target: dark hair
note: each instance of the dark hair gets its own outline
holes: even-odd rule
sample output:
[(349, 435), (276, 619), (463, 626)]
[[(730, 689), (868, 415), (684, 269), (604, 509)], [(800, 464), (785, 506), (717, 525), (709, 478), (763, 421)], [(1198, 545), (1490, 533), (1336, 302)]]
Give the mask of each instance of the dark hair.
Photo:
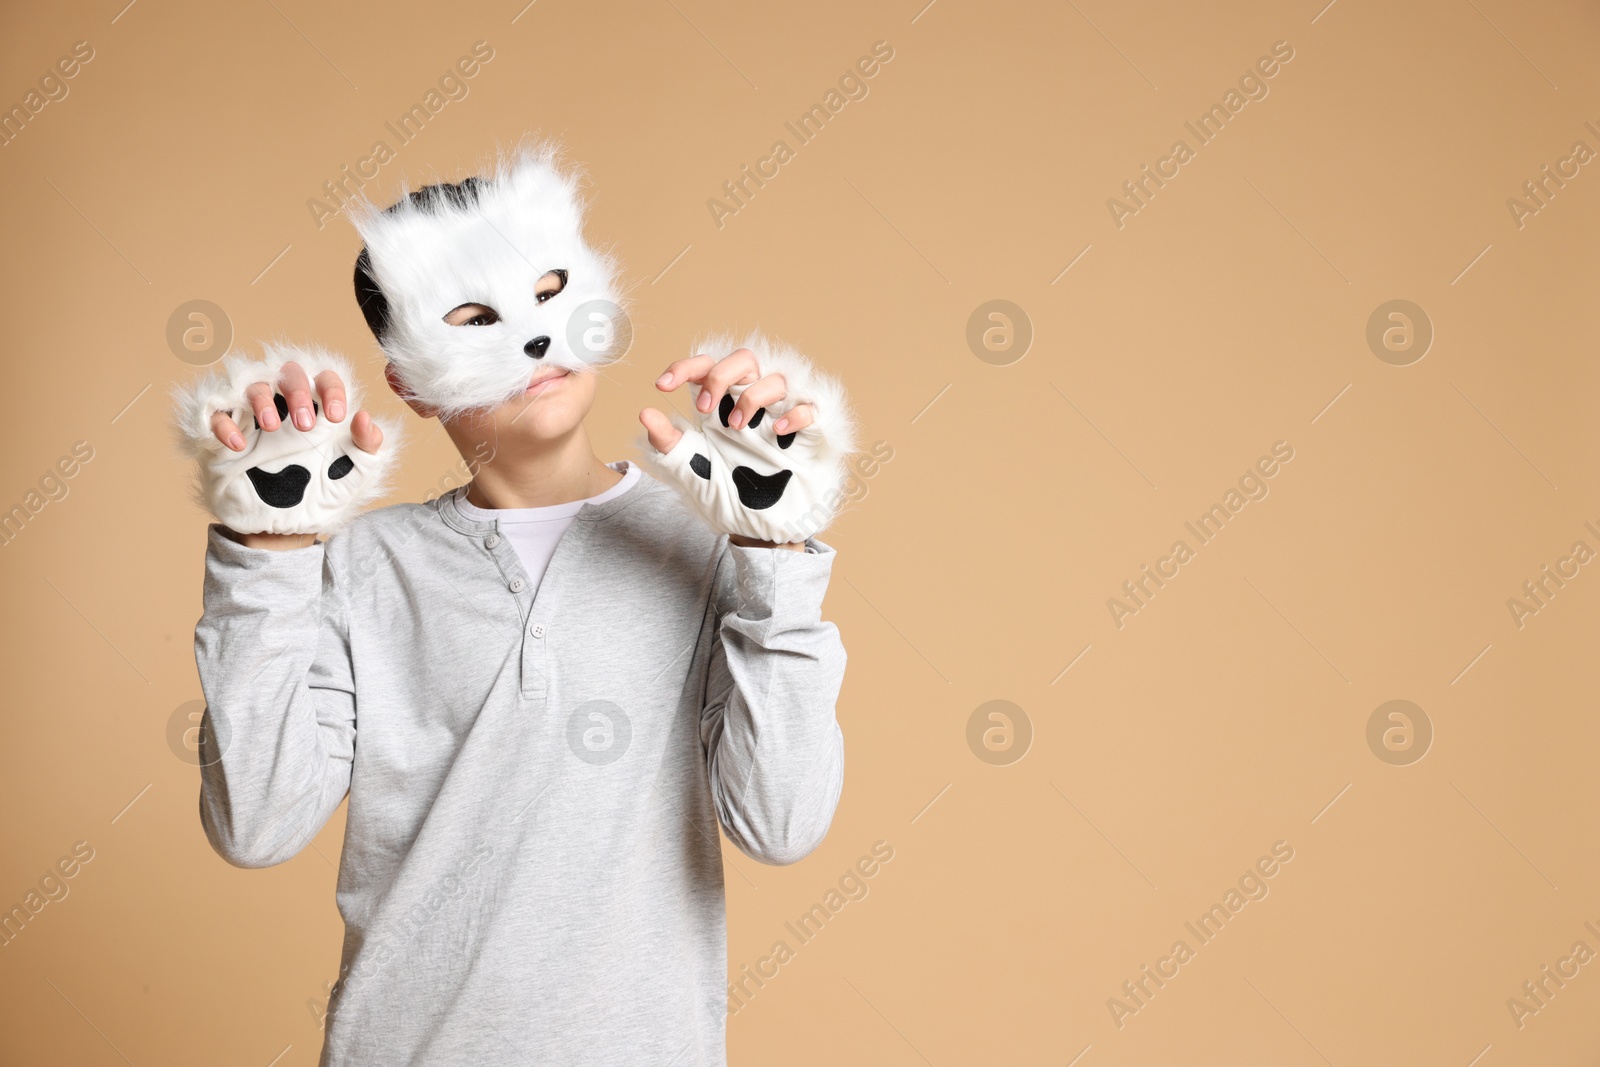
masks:
[[(476, 206), (487, 179), (474, 176), (455, 184), (445, 183), (432, 184), (409, 193), (407, 198), (386, 208), (384, 213), (392, 213), (407, 203), (423, 213), (436, 213), (446, 206), (458, 209)], [(357, 302), (369, 327), (381, 345), (391, 324), (390, 303), (373, 274), (369, 250), (364, 245), (355, 261), (354, 286)]]

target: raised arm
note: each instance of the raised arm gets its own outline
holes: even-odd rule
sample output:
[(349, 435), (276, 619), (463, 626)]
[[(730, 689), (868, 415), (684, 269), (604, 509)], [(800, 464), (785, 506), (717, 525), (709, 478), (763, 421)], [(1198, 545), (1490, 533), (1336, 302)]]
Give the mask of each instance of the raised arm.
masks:
[(836, 626), (821, 619), (821, 607), (835, 554), (832, 548), (813, 539), (804, 553), (729, 544), (719, 567), (717, 596), (723, 610), (715, 632), (701, 731), (708, 758), (713, 802), (726, 833), (742, 851), (761, 862), (786, 865), (802, 858), (820, 845), (835, 812), (843, 783), (843, 740), (834, 712), (847, 660)]
[(827, 833), (843, 785), (843, 742), (834, 711), (847, 659), (836, 628), (820, 616), (835, 551), (815, 538), (835, 517), (844, 498), (845, 460), (854, 449), (855, 424), (841, 384), (796, 350), (756, 333), (735, 349), (727, 337), (708, 340), (697, 354), (670, 365), (655, 384), (665, 394), (688, 385), (694, 397), (693, 419), (673, 421), (655, 408), (640, 412), (649, 439), (639, 458), (713, 528), (729, 536), (716, 578), (717, 619), (702, 725), (714, 803), (722, 825), (739, 848), (760, 862), (791, 863), (811, 852)]
[(199, 499), (221, 521), (209, 529), (203, 616), (196, 628), (196, 658), (207, 708), (202, 736), (201, 820), (209, 840), (224, 858), (238, 866), (260, 867), (288, 860), (314, 838), (348, 790), (355, 732), (355, 705), (343, 593), (334, 580), (316, 537), (339, 528), (379, 494), (394, 451), (369, 413), (359, 410), (359, 391), (344, 361), (320, 349), (269, 346), (262, 361), (231, 355), (219, 369), (177, 390), (178, 433), (197, 462)]
[(209, 842), (225, 860), (240, 867), (264, 867), (291, 859), (317, 835), (348, 790), (357, 726), (342, 593), (325, 573), (322, 544), (282, 551), (246, 547), (216, 525), (209, 530), (203, 615), (196, 629), (195, 652), (207, 708), (202, 729), (200, 815)]

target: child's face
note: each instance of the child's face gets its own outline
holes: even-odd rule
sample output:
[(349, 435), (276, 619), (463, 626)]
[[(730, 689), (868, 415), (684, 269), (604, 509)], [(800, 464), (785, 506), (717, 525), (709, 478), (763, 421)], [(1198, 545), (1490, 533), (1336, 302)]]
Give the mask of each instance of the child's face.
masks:
[(580, 416), (592, 397), (593, 370), (622, 356), (631, 338), (611, 262), (585, 242), (576, 179), (558, 170), (546, 152), (531, 150), (505, 160), (491, 175), (427, 187), (385, 209), (358, 212), (355, 220), (366, 244), (357, 262), (356, 291), (363, 310), (393, 368), (391, 381), (403, 383), (402, 396), (446, 419), (488, 423), (515, 416), (507, 432), (544, 434), (561, 430), (570, 416)]
[[(521, 394), (489, 410), (460, 415), (451, 421), (495, 431), (497, 438), (547, 441), (565, 436), (586, 416), (594, 397), (596, 373), (543, 359), (550, 338), (541, 336), (537, 358), (527, 361), (527, 384)], [(441, 318), (449, 329), (470, 332), (500, 323), (500, 312), (487, 305), (473, 302), (458, 305)], [(534, 286), (533, 303), (542, 307), (561, 295), (567, 286), (568, 271), (555, 268), (541, 276)]]
[[(598, 374), (594, 369), (560, 365), (543, 357), (550, 341), (543, 337), (544, 345), (525, 362), (526, 384), (521, 394), (496, 406), (448, 416), (447, 429), (465, 454), (480, 454), (476, 446), (486, 443), (493, 452), (514, 446), (518, 442), (530, 445), (561, 440), (578, 427), (593, 404)], [(471, 302), (459, 304), (440, 317), (443, 329), (469, 334), (499, 325), (502, 320), (499, 310), (486, 304)], [(542, 307), (561, 295), (567, 286), (569, 271), (554, 268), (540, 277), (533, 287), (531, 304)], [(390, 384), (420, 414), (432, 418), (438, 411), (407, 396), (391, 363)]]

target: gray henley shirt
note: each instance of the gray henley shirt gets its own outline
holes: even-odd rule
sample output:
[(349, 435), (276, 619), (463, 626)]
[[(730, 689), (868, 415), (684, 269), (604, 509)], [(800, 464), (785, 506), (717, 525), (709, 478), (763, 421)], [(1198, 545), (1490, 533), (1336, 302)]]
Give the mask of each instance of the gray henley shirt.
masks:
[(201, 823), (216, 852), (239, 867), (271, 866), (298, 854), (349, 795), (336, 901), (347, 928), (321, 1062), (325, 1067), (516, 1063), (547, 1065), (725, 1065), (726, 937), (720, 826), (741, 851), (762, 863), (791, 864), (818, 846), (831, 822), (843, 781), (843, 745), (834, 710), (847, 659), (836, 628), (819, 614), (835, 552), (814, 539), (805, 553), (733, 546), (690, 513), (671, 490), (646, 476), (620, 497), (581, 508), (536, 590), (495, 522), (472, 521), (456, 506), (463, 493), (369, 512), (323, 544), (284, 552), (247, 548), (212, 526), (195, 651), (208, 714), (202, 745)]

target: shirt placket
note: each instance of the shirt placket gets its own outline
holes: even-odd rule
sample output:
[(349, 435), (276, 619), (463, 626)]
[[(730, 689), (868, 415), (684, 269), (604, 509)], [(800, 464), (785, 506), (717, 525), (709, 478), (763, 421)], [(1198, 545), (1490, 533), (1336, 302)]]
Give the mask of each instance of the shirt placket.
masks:
[[(499, 531), (497, 527), (483, 537), (483, 543), (501, 572), (506, 588), (515, 600), (521, 625), (520, 672), (520, 693), (524, 701), (535, 705), (529, 711), (541, 711), (548, 694), (547, 641), (550, 626), (544, 614), (550, 598), (537, 596), (513, 546)], [(541, 592), (549, 586), (548, 570), (540, 588)]]

